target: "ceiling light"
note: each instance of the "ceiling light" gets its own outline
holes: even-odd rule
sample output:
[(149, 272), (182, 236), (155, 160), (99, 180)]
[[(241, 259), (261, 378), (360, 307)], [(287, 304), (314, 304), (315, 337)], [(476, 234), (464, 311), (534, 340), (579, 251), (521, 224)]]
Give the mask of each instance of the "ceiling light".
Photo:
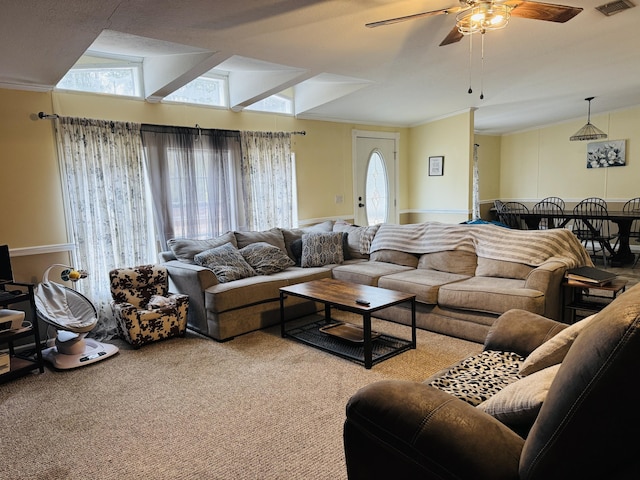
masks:
[(584, 99), (589, 102), (588, 117), (588, 121), (580, 130), (570, 137), (570, 141), (576, 141), (595, 140), (600, 139), (607, 138), (607, 134), (606, 134), (590, 123), (590, 109), (591, 101), (596, 97), (589, 97)]
[(505, 5), (494, 4), (492, 0), (491, 2), (481, 2), (477, 5), (462, 11), (456, 16), (456, 25), (460, 33), (464, 35), (470, 35), (476, 33), (483, 33), (488, 30), (495, 30), (503, 28), (507, 25), (510, 17), (510, 8)]

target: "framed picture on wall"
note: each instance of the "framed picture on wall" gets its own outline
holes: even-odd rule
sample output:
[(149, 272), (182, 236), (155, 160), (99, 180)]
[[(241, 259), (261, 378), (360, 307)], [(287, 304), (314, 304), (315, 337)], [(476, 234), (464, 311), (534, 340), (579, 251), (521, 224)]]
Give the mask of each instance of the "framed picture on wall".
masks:
[(626, 166), (626, 147), (625, 140), (608, 140), (610, 141), (592, 142), (587, 145), (587, 168), (597, 168), (621, 166)]
[(444, 160), (444, 156), (429, 156), (429, 176), (443, 176)]

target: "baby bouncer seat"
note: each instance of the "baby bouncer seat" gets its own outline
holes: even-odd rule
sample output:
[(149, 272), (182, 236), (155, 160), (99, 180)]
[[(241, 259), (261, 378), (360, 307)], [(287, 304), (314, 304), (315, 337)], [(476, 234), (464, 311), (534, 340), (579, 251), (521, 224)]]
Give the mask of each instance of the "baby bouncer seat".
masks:
[(54, 346), (45, 349), (42, 353), (44, 359), (48, 361), (57, 369), (69, 369), (87, 365), (108, 358), (118, 352), (118, 346), (104, 343), (85, 337), (94, 328), (98, 321), (97, 310), (89, 299), (75, 290), (58, 283), (50, 281), (48, 277), (53, 267), (60, 267), (64, 268), (60, 279), (75, 281), (86, 276), (86, 272), (78, 271), (67, 265), (56, 264), (49, 267), (44, 273), (42, 282), (37, 286), (35, 294), (36, 311), (39, 318), (56, 329), (57, 333)]

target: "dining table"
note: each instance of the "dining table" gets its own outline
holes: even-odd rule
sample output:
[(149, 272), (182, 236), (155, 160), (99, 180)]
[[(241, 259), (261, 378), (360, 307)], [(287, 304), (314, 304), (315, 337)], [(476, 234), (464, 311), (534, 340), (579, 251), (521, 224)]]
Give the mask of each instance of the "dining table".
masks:
[(634, 262), (635, 258), (635, 254), (631, 251), (630, 246), (631, 229), (634, 220), (640, 220), (640, 211), (608, 211), (608, 213), (603, 215), (590, 215), (581, 213), (569, 212), (528, 212), (518, 214), (525, 223), (528, 229), (534, 230), (539, 229), (542, 218), (547, 220), (547, 225), (552, 225), (556, 228), (564, 228), (570, 221), (578, 219), (583, 221), (585, 225), (594, 232), (598, 232), (591, 222), (592, 220), (607, 220), (616, 224), (618, 228), (617, 242), (614, 246), (608, 241), (603, 242), (605, 247), (609, 252), (612, 266), (623, 266)]

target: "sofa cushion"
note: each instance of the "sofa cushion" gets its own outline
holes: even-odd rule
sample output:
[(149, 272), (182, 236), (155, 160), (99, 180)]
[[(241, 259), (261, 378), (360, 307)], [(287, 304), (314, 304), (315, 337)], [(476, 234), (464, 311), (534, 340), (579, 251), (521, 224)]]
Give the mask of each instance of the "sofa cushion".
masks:
[(234, 232), (237, 242), (237, 248), (241, 249), (252, 243), (265, 242), (270, 244), (279, 248), (284, 252), (287, 253), (284, 238), (282, 232), (279, 228), (271, 228), (273, 229), (262, 231), (238, 231)]
[(429, 269), (469, 276), (474, 276), (476, 271), (477, 263), (477, 256), (473, 253), (461, 250), (451, 250), (438, 252), (428, 253), (421, 255), (417, 267), (421, 269)]
[(331, 264), (339, 264), (344, 261), (343, 246), (343, 234), (340, 232), (316, 232), (312, 233), (305, 233), (302, 237), (302, 248), (301, 267), (316, 267)]
[(287, 279), (279, 276), (281, 272), (273, 275), (263, 276), (257, 276), (240, 279), (229, 283), (220, 283), (210, 287), (205, 290), (205, 306), (208, 311), (218, 314), (227, 311), (245, 307), (267, 301), (274, 301), (279, 298), (279, 288), (283, 287), (288, 285)]
[(217, 247), (230, 242), (235, 247), (237, 247), (236, 237), (233, 232), (227, 232), (215, 238), (205, 239), (196, 239), (176, 238), (167, 240), (167, 244), (177, 259), (185, 263), (196, 264), (194, 260), (195, 255), (209, 249)]
[(489, 414), (511, 428), (517, 431), (528, 430), (534, 422), (547, 395), (549, 389), (561, 364), (557, 364), (538, 371), (530, 375), (520, 379), (506, 386), (502, 390), (480, 404), (476, 407)]
[(364, 262), (338, 266), (333, 269), (333, 278), (344, 281), (366, 285), (377, 286), (380, 277), (405, 271), (414, 270), (410, 267), (383, 262), (367, 261)]
[(258, 275), (268, 275), (279, 272), (289, 267), (294, 265), (294, 261), (279, 248), (268, 243), (264, 242), (256, 242), (248, 245), (240, 250), (240, 252), (249, 265), (255, 270)]
[(256, 273), (243, 257), (237, 248), (235, 248), (230, 242), (221, 246), (206, 250), (196, 255), (194, 259), (197, 264), (211, 269), (214, 273), (220, 283), (224, 283), (256, 275)]
[(496, 314), (501, 314), (511, 309), (520, 309), (543, 315), (545, 306), (545, 294), (537, 290), (524, 288), (525, 281), (521, 280), (490, 277), (473, 277), (466, 280), (444, 285), (439, 289), (438, 304), (443, 307), (486, 312)]
[(443, 285), (449, 283), (464, 280), (470, 277), (463, 275), (459, 275), (435, 270), (417, 269), (381, 276), (378, 281), (378, 286), (380, 287), (412, 294), (416, 294), (416, 301), (427, 304), (436, 304), (437, 302), (439, 288)]
[(589, 323), (595, 317), (595, 313), (571, 325), (548, 340), (531, 352), (526, 358), (520, 371), (520, 375), (524, 376), (529, 375), (553, 365), (561, 363), (578, 335)]
[(508, 385), (520, 379), (518, 373), (524, 358), (512, 352), (496, 351), (484, 351), (478, 354), (467, 357), (436, 377), (424, 382), (430, 385), (444, 391), (474, 406), (478, 405), (496, 394)]
[(274, 302), (276, 309), (280, 294), (279, 288), (289, 285), (318, 279), (331, 277), (331, 270), (322, 267), (310, 268), (290, 267), (285, 270), (266, 276), (256, 276), (237, 280), (230, 283), (221, 283), (210, 287), (205, 290), (205, 302), (207, 310), (217, 314), (228, 311), (243, 308), (248, 306), (266, 302)]
[(526, 279), (534, 267), (520, 263), (478, 257), (475, 275), (480, 276), (495, 277), (521, 279)]
[(412, 268), (416, 268), (418, 263), (418, 257), (413, 254), (395, 250), (387, 249), (383, 249), (371, 253), (370, 258), (372, 261), (385, 262), (412, 267)]

